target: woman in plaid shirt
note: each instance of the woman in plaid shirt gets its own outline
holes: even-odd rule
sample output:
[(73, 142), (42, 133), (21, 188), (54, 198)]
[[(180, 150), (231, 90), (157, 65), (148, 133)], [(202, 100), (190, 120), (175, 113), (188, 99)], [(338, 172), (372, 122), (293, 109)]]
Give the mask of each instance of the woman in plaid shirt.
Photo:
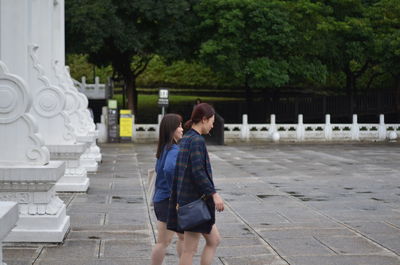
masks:
[[(224, 203), (221, 197), (216, 192), (214, 185), (209, 158), (204, 139), (201, 135), (208, 134), (213, 127), (215, 116), (215, 111), (208, 103), (202, 103), (195, 106), (192, 113), (191, 118), (185, 125), (189, 130), (183, 137), (179, 144), (179, 151), (176, 163), (175, 174), (169, 204), (169, 211), (167, 225), (168, 229), (184, 234), (183, 251), (180, 258), (179, 265), (191, 265), (194, 256), (197, 251), (198, 242), (202, 234), (206, 242), (201, 258), (201, 265), (211, 265), (217, 248), (220, 242), (220, 236), (215, 221), (215, 210), (220, 211), (224, 211)], [(206, 196), (206, 201), (212, 217), (211, 220), (197, 226), (187, 231), (180, 230), (177, 221), (177, 207), (185, 205), (198, 199), (204, 195)]]

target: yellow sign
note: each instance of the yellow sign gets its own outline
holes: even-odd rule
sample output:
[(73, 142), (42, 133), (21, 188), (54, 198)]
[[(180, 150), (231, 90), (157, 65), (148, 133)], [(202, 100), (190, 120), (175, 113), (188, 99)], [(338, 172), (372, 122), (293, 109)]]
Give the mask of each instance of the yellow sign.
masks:
[(120, 137), (132, 137), (132, 119), (131, 110), (120, 110)]

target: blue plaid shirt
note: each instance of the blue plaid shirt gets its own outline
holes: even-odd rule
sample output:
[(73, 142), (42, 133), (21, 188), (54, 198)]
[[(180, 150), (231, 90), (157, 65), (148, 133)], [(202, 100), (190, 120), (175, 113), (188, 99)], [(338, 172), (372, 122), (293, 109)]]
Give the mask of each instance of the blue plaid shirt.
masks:
[(211, 166), (206, 146), (204, 137), (194, 130), (190, 129), (181, 140), (179, 144), (179, 151), (176, 163), (175, 173), (172, 188), (169, 207), (168, 228), (176, 231), (176, 205), (179, 204), (181, 206), (194, 201), (201, 197), (203, 195), (209, 196), (216, 193), (212, 177), (212, 173)]

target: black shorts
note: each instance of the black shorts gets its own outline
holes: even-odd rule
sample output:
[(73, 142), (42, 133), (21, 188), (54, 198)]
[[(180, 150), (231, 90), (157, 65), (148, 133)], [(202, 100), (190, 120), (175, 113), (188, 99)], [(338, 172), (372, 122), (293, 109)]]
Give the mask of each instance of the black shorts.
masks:
[(154, 209), (157, 220), (163, 222), (167, 222), (168, 215), (169, 199), (165, 199), (165, 200), (158, 202), (154, 202)]

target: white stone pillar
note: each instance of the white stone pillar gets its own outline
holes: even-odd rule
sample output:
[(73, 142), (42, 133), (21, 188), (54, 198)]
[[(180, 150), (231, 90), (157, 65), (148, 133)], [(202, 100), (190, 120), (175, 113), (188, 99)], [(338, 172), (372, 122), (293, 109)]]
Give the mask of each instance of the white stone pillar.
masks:
[(64, 13), (64, 0), (53, 0), (52, 17), (52, 32), (53, 36), (52, 49), (52, 59), (53, 71), (56, 78), (55, 82), (74, 98), (74, 103), (67, 107), (69, 116), (77, 137), (77, 141), (86, 144), (85, 154), (81, 155), (80, 164), (85, 170), (93, 172), (97, 170), (97, 165), (96, 158), (101, 157), (98, 146), (96, 149), (91, 147), (96, 144), (96, 139), (98, 136), (93, 120), (87, 110), (87, 100), (86, 96), (78, 91), (74, 85), (67, 68), (65, 65), (65, 36)]
[(18, 206), (16, 202), (0, 202), (0, 264), (6, 265), (7, 264), (3, 263), (2, 248), (2, 243), (5, 238), (9, 233), (15, 226), (17, 222), (18, 218)]
[(298, 123), (296, 131), (296, 137), (298, 141), (304, 141), (305, 135), (305, 128), (303, 122), (303, 116), (304, 115), (300, 114), (298, 116)]
[(242, 117), (241, 135), (241, 140), (247, 141), (249, 140), (250, 132), (249, 126), (248, 123), (248, 118), (247, 114), (243, 114)]
[[(54, 186), (58, 179), (63, 175), (65, 168), (64, 162), (58, 161), (49, 161), (50, 155), (39, 132), (35, 118), (29, 113), (32, 102), (31, 91), (23, 79), (18, 76), (10, 74), (5, 64), (0, 61), (0, 140), (0, 189), (0, 201), (13, 201), (19, 203), (19, 218), (17, 225), (7, 237), (5, 242), (61, 242), (69, 228), (69, 218), (66, 214), (66, 206), (55, 194)], [(0, 24), (2, 29), (4, 25), (4, 20), (17, 23), (15, 19), (15, 11), (21, 12), (18, 17), (26, 17), (22, 14), (29, 9), (28, 1), (0, 1), (0, 16), (2, 20)], [(14, 67), (19, 66), (28, 69), (20, 64), (14, 61)], [(0, 56), (3, 57), (3, 51), (4, 45), (0, 45), (2, 49)], [(26, 74), (26, 70), (21, 70), (21, 73)], [(5, 32), (0, 29), (1, 35)], [(4, 41), (3, 34), (0, 39)], [(12, 25), (11, 22), (5, 25)]]
[(326, 141), (327, 140), (332, 140), (332, 130), (331, 119), (330, 114), (326, 114), (325, 117), (325, 127), (324, 132)]
[(69, 111), (73, 106), (77, 106), (78, 97), (66, 90), (55, 82), (56, 78), (53, 70), (52, 47), (54, 37), (53, 32), (53, 9), (56, 1), (52, 0), (30, 0), (29, 3), (31, 10), (29, 15), (30, 21), (30, 29), (28, 47), (29, 54), (28, 67), (30, 75), (28, 81), (34, 91), (34, 103), (31, 112), (38, 121), (40, 130), (44, 137), (46, 145), (50, 151), (51, 155), (51, 159), (65, 161), (67, 166), (64, 176), (60, 179), (56, 186), (56, 191), (86, 191), (89, 185), (89, 180), (85, 169), (77, 161), (86, 149), (88, 144), (77, 142), (76, 135), (70, 117)]
[(354, 140), (359, 140), (359, 133), (360, 129), (359, 131), (358, 119), (357, 114), (353, 114), (353, 119), (351, 129), (351, 139)]
[(378, 137), (379, 140), (385, 140), (386, 138), (387, 132), (384, 119), (384, 114), (380, 114), (379, 119)]

